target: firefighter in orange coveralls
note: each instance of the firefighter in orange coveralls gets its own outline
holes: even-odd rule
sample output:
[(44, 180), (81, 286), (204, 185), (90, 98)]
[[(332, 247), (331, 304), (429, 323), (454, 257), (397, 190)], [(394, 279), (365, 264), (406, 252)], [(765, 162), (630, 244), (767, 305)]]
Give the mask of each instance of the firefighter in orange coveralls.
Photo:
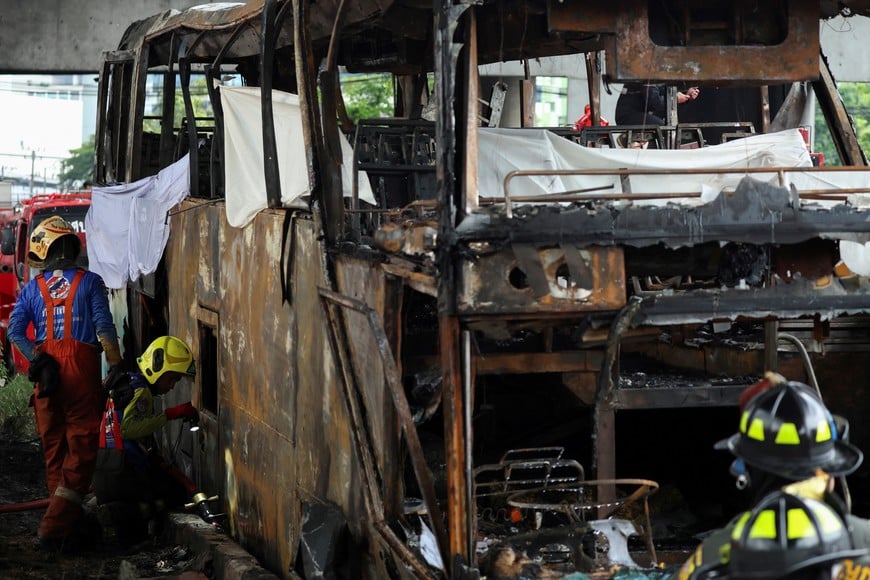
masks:
[[(10, 319), (8, 333), (10, 341), (31, 363), (29, 375), (37, 390), (33, 399), (38, 430), (42, 440), (50, 502), (39, 527), (38, 538), (47, 547), (64, 548), (82, 514), (82, 498), (90, 489), (97, 448), (100, 420), (104, 399), (101, 386), (101, 352), (105, 352), (108, 366), (117, 365), (121, 360), (116, 331), (109, 309), (107, 292), (102, 277), (77, 266), (81, 243), (73, 227), (59, 216), (50, 216), (37, 225), (30, 236), (28, 257), (31, 267), (42, 271), (22, 289)], [(35, 330), (35, 340), (28, 339), (27, 328), (32, 323)]]

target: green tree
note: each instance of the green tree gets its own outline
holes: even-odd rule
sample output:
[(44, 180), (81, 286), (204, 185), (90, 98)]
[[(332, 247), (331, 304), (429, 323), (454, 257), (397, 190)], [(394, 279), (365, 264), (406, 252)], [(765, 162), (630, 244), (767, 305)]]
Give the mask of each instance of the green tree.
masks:
[[(842, 82), (837, 85), (844, 104), (851, 117), (861, 147), (865, 153), (870, 152), (870, 83)], [(842, 165), (820, 108), (817, 105), (815, 116), (815, 126), (814, 151), (824, 153), (826, 165)]]
[(59, 177), (63, 189), (69, 189), (75, 186), (77, 181), (80, 184), (93, 180), (93, 174), (95, 151), (95, 138), (92, 134), (89, 139), (79, 147), (69, 151), (70, 157), (61, 162)]
[(392, 116), (394, 112), (394, 96), (392, 75), (387, 74), (346, 74), (341, 76), (341, 88), (348, 116), (355, 122), (362, 119)]

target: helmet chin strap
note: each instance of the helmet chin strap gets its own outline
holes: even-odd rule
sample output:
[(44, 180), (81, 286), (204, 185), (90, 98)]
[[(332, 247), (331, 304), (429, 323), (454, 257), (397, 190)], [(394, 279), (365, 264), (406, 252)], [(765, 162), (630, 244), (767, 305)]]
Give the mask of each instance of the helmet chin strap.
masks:
[(739, 490), (743, 490), (750, 486), (751, 482), (750, 478), (748, 473), (738, 474), (735, 480), (735, 487)]

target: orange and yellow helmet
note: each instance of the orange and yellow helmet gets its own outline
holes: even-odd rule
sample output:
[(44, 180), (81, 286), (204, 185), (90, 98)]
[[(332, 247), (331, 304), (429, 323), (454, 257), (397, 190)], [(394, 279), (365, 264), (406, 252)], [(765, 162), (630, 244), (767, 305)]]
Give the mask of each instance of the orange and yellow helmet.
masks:
[(73, 255), (66, 257), (76, 259), (81, 250), (81, 243), (75, 230), (70, 223), (59, 216), (55, 215), (47, 218), (38, 224), (30, 234), (28, 257), (33, 267), (38, 267), (45, 262), (51, 247), (59, 240), (68, 240)]

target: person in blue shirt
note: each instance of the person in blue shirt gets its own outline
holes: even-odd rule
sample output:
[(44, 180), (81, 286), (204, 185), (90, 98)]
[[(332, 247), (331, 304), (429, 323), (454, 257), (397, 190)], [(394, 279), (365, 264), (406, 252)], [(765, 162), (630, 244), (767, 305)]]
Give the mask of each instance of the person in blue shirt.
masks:
[[(33, 399), (37, 426), (42, 442), (50, 502), (39, 526), (38, 539), (47, 547), (62, 548), (82, 516), (82, 497), (89, 491), (95, 462), (101, 411), (104, 399), (101, 384), (101, 353), (105, 352), (108, 365), (117, 365), (121, 359), (117, 335), (109, 307), (107, 291), (101, 277), (76, 266), (81, 249), (81, 243), (73, 227), (59, 216), (50, 216), (34, 227), (29, 240), (28, 258), (31, 268), (41, 271), (21, 291), (10, 318), (8, 333), (9, 340), (31, 363), (29, 375), (37, 390)], [(27, 328), (32, 323), (36, 339), (27, 338)]]

